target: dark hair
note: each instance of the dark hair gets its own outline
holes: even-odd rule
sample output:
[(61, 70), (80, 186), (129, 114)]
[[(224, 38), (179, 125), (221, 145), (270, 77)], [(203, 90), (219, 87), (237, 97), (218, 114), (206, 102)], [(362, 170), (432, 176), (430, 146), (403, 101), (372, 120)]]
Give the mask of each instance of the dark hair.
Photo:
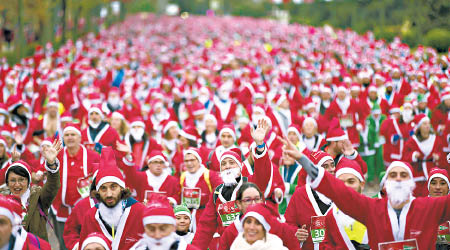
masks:
[(197, 141), (189, 139), (188, 140), (189, 147), (192, 147), (197, 148), (198, 146)]
[[(124, 188), (126, 189), (122, 189), (120, 197), (120, 200), (123, 200), (128, 198), (131, 197), (132, 193), (130, 189), (128, 188)], [(101, 202), (102, 202), (101, 196), (100, 196), (99, 192), (95, 190), (96, 191), (92, 191), (92, 193), (97, 200)]]
[[(419, 142), (421, 142), (425, 140), (425, 139), (422, 135), (420, 131), (420, 127), (418, 127), (414, 134), (415, 134), (415, 135), (417, 138)], [(431, 135), (434, 134), (434, 131), (431, 125), (430, 126), (430, 130), (429, 134)]]
[(263, 198), (262, 192), (260, 190), (257, 185), (251, 182), (244, 182), (237, 192), (236, 199), (237, 200), (242, 200), (243, 193), (248, 189), (251, 188), (255, 188), (258, 192), (261, 198)]
[(19, 176), (27, 178), (28, 182), (29, 185), (30, 183), (30, 178), (31, 178), (29, 174), (23, 167), (15, 165), (15, 166), (10, 167), (7, 171), (6, 176), (6, 183), (8, 186), (8, 178), (10, 173), (13, 172), (15, 174), (19, 175)]

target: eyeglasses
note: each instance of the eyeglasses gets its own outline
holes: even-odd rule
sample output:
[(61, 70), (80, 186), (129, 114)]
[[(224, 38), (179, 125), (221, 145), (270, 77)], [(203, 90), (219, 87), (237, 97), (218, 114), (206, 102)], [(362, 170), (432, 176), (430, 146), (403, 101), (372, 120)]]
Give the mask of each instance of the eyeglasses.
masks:
[(21, 178), (15, 179), (16, 178), (8, 180), (9, 183), (14, 184), (18, 183), (22, 184), (26, 182), (28, 180), (25, 178)]
[(243, 203), (248, 204), (255, 203), (259, 203), (263, 200), (259, 197), (257, 198), (246, 198), (241, 200)]
[(151, 161), (150, 164), (154, 164), (157, 165), (155, 164), (162, 165), (166, 163), (163, 161)]

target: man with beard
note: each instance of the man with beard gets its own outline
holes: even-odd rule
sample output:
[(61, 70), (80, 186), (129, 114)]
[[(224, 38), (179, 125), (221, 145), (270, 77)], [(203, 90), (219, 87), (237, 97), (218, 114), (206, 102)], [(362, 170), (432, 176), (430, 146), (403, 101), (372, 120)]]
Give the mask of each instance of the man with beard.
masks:
[[(273, 177), (272, 166), (268, 154), (268, 149), (264, 141), (265, 135), (270, 125), (265, 120), (260, 120), (256, 128), (252, 132), (252, 136), (255, 143), (250, 147), (254, 158), (254, 165), (255, 171), (249, 178), (243, 177), (241, 173), (243, 165), (238, 154), (232, 151), (227, 151), (220, 156), (220, 174), (224, 183), (216, 187), (212, 197), (210, 198), (200, 219), (196, 234), (192, 244), (202, 249), (207, 249), (212, 239), (215, 232), (217, 231), (219, 235), (222, 234), (226, 227), (231, 224), (239, 213), (239, 209), (235, 203), (237, 192), (242, 183), (248, 181), (256, 183), (261, 190), (265, 190), (268, 184), (272, 182)], [(214, 245), (209, 247), (209, 249), (217, 249), (217, 243), (213, 243)]]
[(167, 200), (163, 197), (159, 195), (152, 195), (151, 198), (152, 202), (146, 207), (140, 219), (142, 218), (141, 225), (143, 224), (145, 230), (143, 236), (131, 249), (134, 250), (144, 250), (148, 249), (155, 250), (197, 250), (198, 248), (186, 242), (178, 237), (175, 231), (176, 229), (176, 218), (174, 214), (173, 209)]
[(120, 96), (120, 92), (118, 88), (116, 87), (112, 87), (109, 92), (107, 102), (103, 102), (102, 106), (102, 110), (106, 110), (109, 112), (105, 112), (108, 114), (121, 109), (123, 105), (123, 103)]
[(415, 187), (411, 164), (399, 161), (393, 161), (386, 170), (386, 180), (385, 184), (387, 197), (380, 199), (369, 198), (353, 190), (321, 168), (316, 166), (290, 143), (286, 141), (284, 151), (299, 162), (308, 173), (308, 181), (312, 187), (333, 200), (339, 209), (344, 213), (360, 222), (366, 226), (369, 240), (369, 244), (372, 249), (378, 249), (380, 243), (385, 243), (394, 241), (401, 242), (410, 239), (416, 240), (419, 249), (434, 249), (437, 236), (437, 227), (450, 219), (450, 196), (446, 196), (437, 198), (425, 197), (413, 198), (412, 193)]
[(122, 175), (116, 164), (116, 160), (113, 150), (108, 147), (103, 149), (100, 160), (99, 171), (96, 177), (96, 197), (100, 202), (90, 209), (85, 216), (81, 229), (80, 238), (80, 246), (90, 233), (97, 232), (102, 234), (112, 242), (112, 249), (116, 250), (121, 249), (129, 249), (137, 242), (144, 230), (141, 220), (145, 206), (132, 198), (130, 190), (126, 188)]
[(89, 126), (82, 131), (82, 138), (83, 144), (88, 145), (94, 145), (96, 151), (100, 153), (103, 146), (110, 146), (115, 148), (116, 144), (116, 141), (120, 140), (119, 136), (116, 130), (110, 126), (107, 122), (103, 121), (104, 116), (100, 104), (90, 106), (88, 113), (88, 122)]
[(149, 152), (156, 150), (162, 151), (161, 145), (157, 143), (157, 141), (148, 135), (145, 131), (146, 127), (144, 122), (141, 117), (136, 117), (131, 121), (130, 126), (130, 131), (125, 136), (124, 140), (126, 145), (130, 148), (132, 156), (136, 165), (140, 168), (144, 167), (145, 163), (145, 159)]
[(220, 168), (221, 164), (219, 161), (221, 156), (224, 152), (232, 150), (240, 155), (241, 155), (240, 149), (235, 144), (236, 140), (236, 132), (234, 126), (229, 124), (225, 124), (221, 129), (218, 136), (219, 138), (220, 145), (217, 146), (214, 151), (210, 152), (209, 161), (207, 165), (210, 170), (220, 172)]
[[(325, 248), (334, 249), (369, 249), (366, 227), (362, 224), (344, 213), (337, 207), (333, 206), (332, 211), (326, 215), (326, 234), (324, 244)], [(360, 167), (356, 162), (348, 159), (344, 159), (337, 165), (335, 177), (340, 180), (348, 187), (361, 194), (365, 185), (365, 179)]]

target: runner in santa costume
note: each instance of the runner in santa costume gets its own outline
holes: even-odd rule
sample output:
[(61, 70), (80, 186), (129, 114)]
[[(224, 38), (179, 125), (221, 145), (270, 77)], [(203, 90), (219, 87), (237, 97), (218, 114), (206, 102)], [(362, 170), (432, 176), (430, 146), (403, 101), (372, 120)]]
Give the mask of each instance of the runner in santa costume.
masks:
[(359, 135), (358, 131), (362, 130), (364, 126), (365, 114), (362, 109), (360, 104), (354, 100), (349, 97), (347, 87), (342, 85), (337, 88), (337, 95), (335, 100), (331, 103), (329, 108), (325, 112), (324, 116), (326, 120), (331, 121), (335, 117), (339, 119), (339, 123), (342, 128), (347, 131), (349, 139), (356, 148), (360, 143), (359, 139)]
[(311, 117), (306, 117), (303, 122), (302, 125), (302, 130), (301, 140), (306, 146), (309, 150), (313, 151), (317, 151), (321, 148), (326, 144), (326, 140), (325, 139), (322, 135), (318, 133), (318, 125), (316, 119), (315, 119)]
[(229, 227), (227, 227), (220, 238), (219, 250), (229, 250), (235, 239), (243, 230), (241, 220), (249, 207), (254, 206), (253, 204), (260, 204), (262, 209), (266, 210), (265, 217), (270, 219), (270, 224), (271, 228), (270, 233), (275, 234), (283, 240), (283, 244), (290, 249), (300, 249), (299, 244), (295, 236), (295, 231), (292, 227), (287, 227), (286, 224), (280, 222), (271, 207), (266, 205), (268, 201), (264, 202), (263, 195), (259, 189), (254, 183), (246, 182), (239, 189), (236, 198), (236, 203), (240, 211), (240, 213)]
[(442, 93), (441, 99), (441, 103), (433, 110), (431, 120), (433, 126), (439, 135), (441, 135), (445, 129), (446, 125), (450, 119), (450, 91), (449, 91)]
[(415, 117), (414, 122), (415, 122), (414, 133), (409, 141), (406, 143), (403, 156), (403, 160), (406, 162), (410, 162), (413, 167), (414, 180), (416, 181), (416, 188), (414, 192), (415, 196), (427, 196), (428, 192), (426, 183), (431, 169), (438, 166), (445, 166), (445, 160), (443, 156), (441, 158), (443, 145), (440, 137), (436, 136), (432, 130), (430, 119), (424, 114), (420, 114)]
[[(296, 189), (291, 198), (286, 210), (285, 216), (287, 224), (294, 228), (300, 228), (304, 225), (306, 225), (306, 229), (309, 229), (311, 225), (311, 216), (325, 216), (331, 209), (334, 202), (324, 195), (312, 189), (310, 185), (306, 184)], [(332, 157), (328, 154), (321, 151), (311, 152), (309, 157), (319, 166), (334, 176), (335, 170), (335, 164)], [(319, 243), (313, 243), (311, 235), (302, 244), (302, 248), (309, 249), (318, 249), (322, 245)]]
[[(103, 121), (104, 115), (99, 104), (91, 106), (88, 111), (88, 122), (89, 126), (82, 131), (82, 140), (84, 145), (90, 145), (93, 149), (92, 145), (95, 145), (96, 152), (101, 152), (101, 146), (109, 146), (115, 148), (116, 144), (116, 141), (120, 140), (119, 135), (116, 130), (109, 125), (106, 121)], [(97, 148), (100, 148), (98, 151)]]
[(100, 162), (99, 171), (96, 177), (96, 198), (100, 201), (94, 207), (87, 211), (81, 228), (80, 239), (80, 246), (85, 241), (89, 234), (95, 232), (103, 234), (106, 238), (112, 242), (112, 249), (130, 249), (139, 239), (144, 230), (140, 220), (142, 217), (145, 206), (132, 198), (130, 190), (125, 187), (125, 183), (121, 173), (117, 167), (114, 152), (111, 148), (107, 147), (102, 150)]
[[(181, 172), (185, 171), (185, 169), (182, 169), (184, 165), (183, 166), (184, 158), (184, 151), (192, 147), (193, 148), (198, 148), (198, 144), (197, 141), (199, 140), (199, 136), (197, 130), (194, 126), (185, 126), (179, 133), (179, 143), (178, 143), (176, 152), (172, 159), (172, 164), (175, 169), (175, 176), (180, 176)], [(204, 154), (199, 156), (207, 158), (208, 156), (209, 155), (203, 156)]]
[(82, 244), (81, 249), (79, 250), (112, 250), (111, 241), (102, 234), (100, 233), (95, 232), (89, 234)]
[[(367, 234), (367, 230), (365, 226), (342, 212), (337, 206), (333, 206), (332, 211), (326, 215), (325, 223), (325, 239), (323, 244), (325, 249), (349, 249), (353, 250), (360, 249), (369, 249)], [(365, 183), (364, 176), (358, 164), (355, 161), (344, 159), (338, 163), (336, 170), (336, 178), (342, 181), (347, 187), (351, 188), (357, 192), (362, 193)]]
[[(97, 189), (95, 185), (96, 179), (94, 177), (90, 186), (88, 196), (77, 202), (71, 213), (68, 218), (65, 224), (64, 231), (63, 235), (66, 248), (75, 250), (79, 248), (81, 228), (86, 212), (96, 205), (99, 201), (94, 197), (96, 196), (91, 193)], [(98, 173), (98, 171), (95, 172)]]
[(366, 226), (369, 240), (369, 244), (372, 249), (379, 249), (379, 243), (383, 243), (395, 241), (402, 241), (410, 239), (415, 239), (419, 249), (431, 249), (435, 247), (437, 232), (434, 228), (450, 219), (450, 196), (436, 198), (424, 197), (414, 198), (412, 194), (415, 184), (413, 177), (413, 171), (411, 165), (405, 162), (395, 161), (387, 168), (386, 175), (386, 185), (387, 198), (377, 199), (370, 198), (356, 192), (334, 177), (321, 168), (312, 163), (308, 158), (303, 156), (295, 147), (287, 142), (285, 150), (290, 156), (300, 161), (299, 162), (308, 173), (308, 183), (310, 183), (311, 187), (322, 193), (331, 199), (341, 211), (360, 222)]
[(56, 98), (50, 98), (46, 106), (46, 111), (42, 118), (35, 123), (33, 130), (33, 136), (34, 141), (40, 144), (40, 141), (45, 138), (54, 136), (56, 132), (60, 133), (62, 132), (61, 127), (60, 118), (58, 110), (59, 103)]
[(367, 111), (367, 112), (372, 109), (375, 103), (378, 104), (383, 114), (387, 115), (389, 111), (390, 106), (386, 99), (384, 99), (378, 96), (378, 90), (375, 84), (371, 84), (368, 89), (368, 93), (366, 98), (362, 100), (361, 101), (361, 105), (363, 105), (363, 110)]
[[(267, 153), (267, 147), (264, 141), (265, 134), (269, 128), (267, 122), (261, 120), (258, 124), (257, 128), (252, 133), (256, 145), (251, 147), (255, 160), (255, 171), (249, 178), (243, 177), (241, 173), (243, 165), (238, 154), (232, 151), (227, 151), (223, 153), (220, 159), (221, 165), (221, 176), (224, 183), (215, 188), (214, 194), (209, 201), (201, 218), (197, 230), (193, 243), (201, 249), (207, 249), (216, 231), (221, 235), (225, 228), (230, 225), (238, 214), (239, 210), (235, 204), (236, 194), (243, 182), (248, 181), (256, 183), (260, 189), (265, 190), (267, 186), (272, 180), (272, 165)], [(217, 242), (211, 249), (217, 249)]]
[(122, 162), (119, 162), (119, 166), (123, 171), (125, 175), (126, 181), (131, 187), (135, 189), (137, 193), (136, 197), (138, 201), (145, 201), (147, 193), (163, 193), (169, 200), (174, 205), (178, 204), (180, 199), (180, 186), (177, 178), (168, 174), (164, 169), (168, 166), (168, 162), (162, 152), (155, 150), (151, 152), (147, 160), (147, 167), (144, 167), (141, 172), (133, 161), (131, 153), (127, 147), (123, 148), (122, 147), (117, 149), (127, 155), (122, 158)]
[(386, 100), (389, 105), (389, 108), (394, 108), (392, 107), (398, 106), (399, 107), (403, 105), (405, 96), (396, 91), (394, 91), (394, 84), (390, 79), (388, 80), (387, 80), (385, 84), (386, 86), (386, 90), (383, 97), (382, 98)]
[[(428, 179), (428, 188), (430, 197), (438, 197), (447, 196), (449, 193), (449, 189), (450, 185), (448, 173), (445, 169), (435, 168), (430, 171), (430, 175)], [(449, 231), (450, 225), (448, 221), (439, 226), (438, 231), (438, 236), (437, 240), (436, 249), (441, 250), (447, 249), (450, 244), (450, 233)]]
[(193, 221), (191, 222), (194, 233), (198, 225), (199, 220), (205, 209), (207, 203), (214, 189), (218, 186), (223, 183), (222, 180), (217, 172), (207, 169), (202, 163), (202, 159), (198, 149), (194, 148), (190, 148), (183, 151), (184, 157), (184, 164), (186, 171), (182, 172), (180, 177), (181, 193), (181, 203), (186, 205), (188, 208), (192, 209), (192, 215)]
[(20, 225), (21, 217), (22, 207), (19, 202), (15, 199), (11, 197), (0, 195), (0, 222), (2, 225), (2, 229), (0, 233), (0, 249), (27, 250), (38, 250), (36, 249), (50, 250), (51, 248), (50, 244), (38, 237), (33, 234), (29, 233)]
[(161, 145), (146, 132), (146, 127), (144, 122), (142, 118), (136, 117), (131, 120), (129, 132), (126, 134), (124, 140), (126, 145), (130, 148), (133, 159), (139, 169), (145, 166), (146, 164), (145, 160), (147, 155), (151, 152), (155, 150), (161, 151), (162, 149)]
[(30, 111), (29, 106), (27, 102), (21, 99), (20, 95), (9, 96), (7, 103), (8, 109), (11, 115), (11, 121), (12, 123), (22, 135), (24, 139), (25, 144), (29, 144), (32, 140), (33, 128), (36, 122), (36, 118), (32, 118)]
[(88, 149), (81, 144), (81, 133), (77, 124), (68, 124), (63, 131), (63, 141), (65, 145), (64, 149), (58, 154), (58, 158), (60, 165), (61, 187), (51, 207), (53, 212), (56, 217), (54, 219), (55, 231), (61, 246), (64, 246), (63, 237), (64, 225), (73, 208), (78, 200), (82, 199), (77, 187), (78, 180), (85, 178), (93, 174), (95, 170), (95, 166), (99, 161), (99, 154)]
[(217, 146), (214, 151), (211, 151), (208, 164), (209, 169), (218, 172), (220, 172), (220, 165), (221, 165), (219, 161), (223, 153), (232, 149), (240, 155), (241, 155), (241, 152), (239, 148), (235, 144), (237, 140), (236, 139), (236, 134), (234, 126), (230, 124), (225, 124), (221, 129), (218, 136), (219, 138), (220, 145)]
[(194, 237), (195, 233), (191, 228), (192, 222), (192, 215), (189, 209), (186, 205), (182, 204), (174, 207), (174, 214), (176, 218), (176, 236), (178, 239), (182, 239), (187, 243), (191, 243)]
[(295, 159), (292, 158), (285, 154), (282, 154), (281, 163), (282, 163), (279, 169), (285, 186), (285, 196), (282, 202), (279, 206), (279, 214), (284, 215), (287, 207), (294, 192), (298, 184), (299, 171), (301, 171), (302, 167), (296, 163)]
[(230, 96), (232, 89), (232, 82), (227, 82), (220, 85), (217, 91), (217, 93), (213, 98), (213, 105), (210, 113), (215, 114), (215, 115), (219, 125), (220, 126), (224, 124), (231, 124), (236, 115), (237, 104)]
[(172, 207), (164, 196), (154, 194), (149, 198), (152, 202), (145, 207), (142, 215), (138, 218), (140, 221), (140, 227), (144, 226), (144, 232), (141, 239), (129, 249), (134, 250), (149, 250), (153, 249), (170, 250), (197, 250), (198, 248), (189, 244), (183, 240), (178, 238), (175, 232), (176, 226), (176, 218)]

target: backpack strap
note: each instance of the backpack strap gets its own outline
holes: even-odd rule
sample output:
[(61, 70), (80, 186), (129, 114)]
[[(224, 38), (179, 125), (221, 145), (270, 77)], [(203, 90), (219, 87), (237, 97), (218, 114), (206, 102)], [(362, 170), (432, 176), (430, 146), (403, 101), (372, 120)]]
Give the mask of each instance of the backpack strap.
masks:
[(186, 178), (186, 172), (182, 172), (180, 176), (180, 181), (181, 189), (183, 186), (183, 184)]
[(216, 187), (216, 188), (213, 195), (213, 199), (214, 205), (216, 205), (216, 201), (218, 197), (219, 194), (220, 196), (220, 191), (224, 184), (220, 184), (220, 185)]
[(204, 178), (209, 190), (209, 192), (212, 192), (212, 188), (210, 180), (210, 170), (208, 169), (206, 169), (203, 175), (204, 175)]

